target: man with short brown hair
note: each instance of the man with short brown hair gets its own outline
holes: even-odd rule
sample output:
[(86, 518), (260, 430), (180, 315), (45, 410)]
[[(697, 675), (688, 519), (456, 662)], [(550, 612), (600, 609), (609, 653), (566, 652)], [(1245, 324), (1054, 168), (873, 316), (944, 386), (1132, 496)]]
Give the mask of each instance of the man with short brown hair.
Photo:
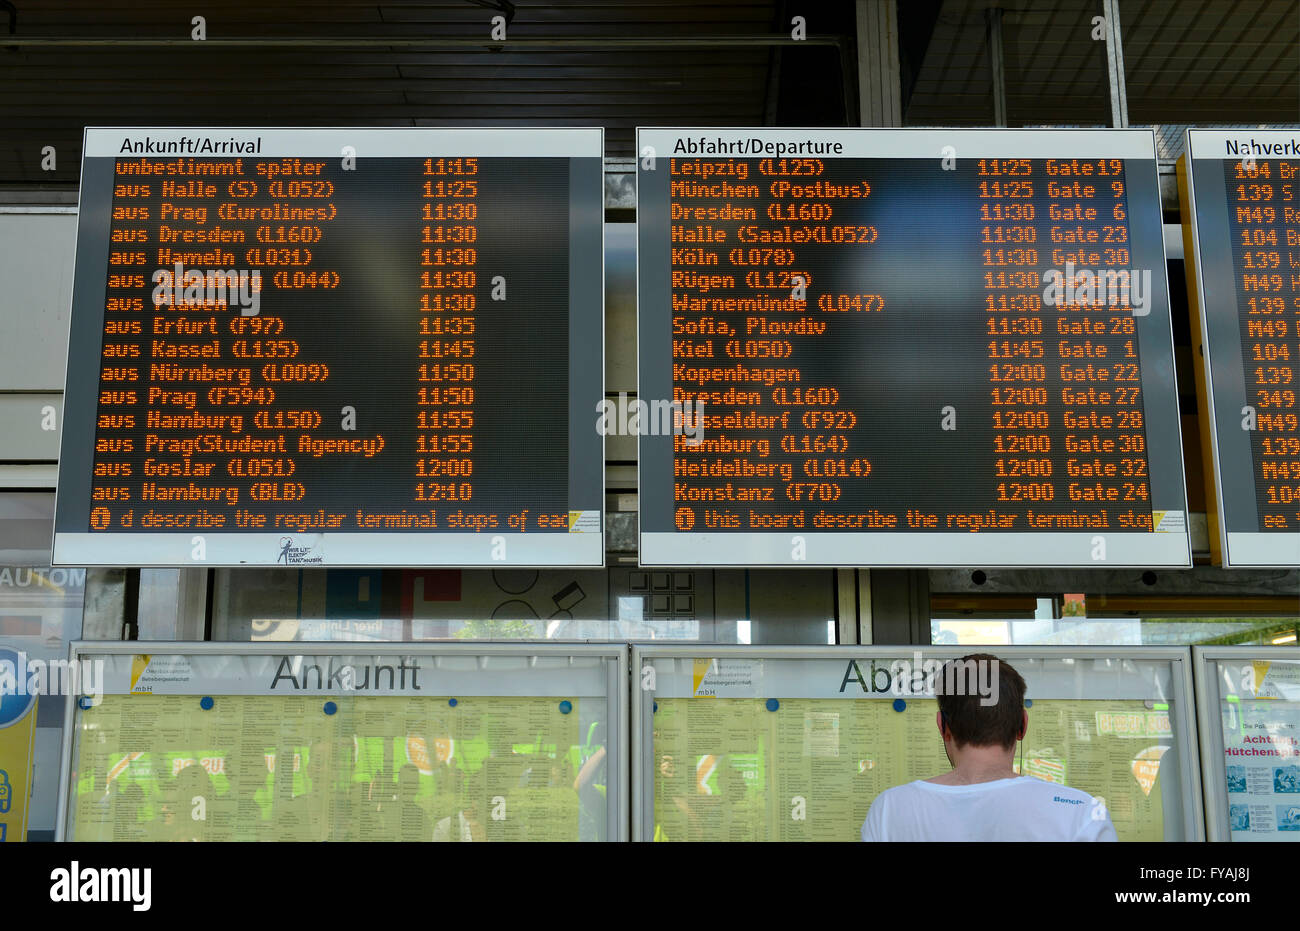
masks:
[(945, 664), (934, 684), (939, 706), (936, 720), (952, 770), (948, 773), (888, 789), (875, 799), (860, 832), (863, 841), (1116, 841), (1116, 832), (1102, 801), (1081, 791), (1019, 774), (1013, 768), (1017, 742), (1023, 739), (1029, 723), (1024, 706), (1025, 682), (1015, 669), (991, 654), (972, 654)]

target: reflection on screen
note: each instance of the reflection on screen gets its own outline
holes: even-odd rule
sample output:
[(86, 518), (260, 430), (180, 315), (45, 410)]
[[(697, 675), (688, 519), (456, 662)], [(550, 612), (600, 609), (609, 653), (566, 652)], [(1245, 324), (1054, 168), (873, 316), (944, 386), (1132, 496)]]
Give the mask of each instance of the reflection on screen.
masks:
[[(908, 700), (902, 712), (887, 701), (829, 699), (781, 699), (777, 711), (768, 711), (765, 699), (659, 699), (654, 718), (655, 840), (856, 840), (871, 803), (886, 788), (949, 771), (950, 767), (935, 725), (935, 700)], [(1152, 710), (1142, 701), (1039, 700), (1032, 704), (1029, 729), (1017, 762), (1018, 772), (1076, 788), (1104, 798), (1120, 840), (1164, 840), (1164, 824), (1160, 775), (1163, 756), (1173, 743), (1168, 710)]]
[(210, 711), (201, 706), (199, 696), (110, 695), (79, 715), (72, 804), (72, 840), (377, 841), (603, 840), (606, 836), (604, 727), (579, 713), (579, 701), (535, 697), (408, 698), (404, 697), (296, 698), (277, 696), (214, 696)]

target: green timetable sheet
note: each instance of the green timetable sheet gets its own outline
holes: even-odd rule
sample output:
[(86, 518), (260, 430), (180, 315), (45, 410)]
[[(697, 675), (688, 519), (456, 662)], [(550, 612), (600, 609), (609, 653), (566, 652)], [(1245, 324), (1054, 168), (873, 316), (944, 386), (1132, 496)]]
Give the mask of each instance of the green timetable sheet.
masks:
[(586, 764), (601, 751), (599, 725), (580, 725), (579, 701), (547, 697), (228, 696), (110, 695), (78, 714), (70, 816), (70, 840), (242, 840), (429, 841), (576, 840), (604, 832), (604, 771)]
[[(785, 841), (800, 840), (856, 841), (872, 801), (888, 787), (937, 775), (951, 769), (935, 721), (937, 703), (932, 699), (909, 699), (901, 712), (888, 700), (780, 699), (772, 711), (764, 698), (659, 698), (654, 717), (654, 764), (655, 838), (659, 840)], [(1162, 755), (1173, 746), (1168, 713), (1140, 700), (1035, 700), (1030, 711), (1029, 728), (1017, 758), (1020, 773), (1075, 787), (1104, 798), (1121, 841), (1164, 840), (1164, 823), (1159, 774)]]

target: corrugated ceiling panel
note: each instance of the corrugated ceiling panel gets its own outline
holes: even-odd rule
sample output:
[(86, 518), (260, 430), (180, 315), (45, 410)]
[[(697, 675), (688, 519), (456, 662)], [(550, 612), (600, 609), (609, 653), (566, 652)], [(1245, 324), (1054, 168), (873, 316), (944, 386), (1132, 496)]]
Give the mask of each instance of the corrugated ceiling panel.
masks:
[[(1120, 5), (1129, 112), (1131, 123), (1288, 123), (1300, 119), (1300, 2), (1288, 0), (1127, 0)], [(1104, 43), (1092, 40), (1093, 19), (1102, 12), (1097, 0), (1019, 0), (946, 0), (906, 115), (908, 124), (987, 124), (992, 122), (992, 84), (986, 52), (985, 8), (1003, 7), (1009, 121), (1014, 125), (1106, 125), (1111, 120)]]
[[(673, 45), (662, 50), (602, 49), (598, 40), (582, 50), (542, 51), (527, 49), (433, 51), (407, 48), (297, 48), (233, 49), (189, 43), (177, 47), (5, 48), (0, 39), (0, 184), (75, 183), (83, 126), (113, 124), (356, 125), (604, 125), (609, 155), (632, 155), (635, 125), (683, 122), (728, 125), (762, 124), (765, 112), (770, 56), (766, 48), (700, 48)], [(63, 0), (28, 6), (19, 0), (19, 36), (188, 37), (193, 12), (206, 16), (208, 39), (246, 37), (487, 38), (493, 11), (468, 2), (406, 3), (209, 2), (191, 12), (167, 0), (134, 0), (122, 5)], [(509, 38), (765, 35), (773, 32), (776, 0), (717, 0), (713, 2), (585, 0), (539, 3), (519, 0)], [(58, 170), (41, 171), (41, 149), (56, 146)]]

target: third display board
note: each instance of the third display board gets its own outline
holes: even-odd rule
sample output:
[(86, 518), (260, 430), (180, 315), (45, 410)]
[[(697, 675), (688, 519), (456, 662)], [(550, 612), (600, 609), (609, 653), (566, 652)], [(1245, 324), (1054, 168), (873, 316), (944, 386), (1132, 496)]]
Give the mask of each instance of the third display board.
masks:
[(1202, 444), (1207, 470), (1211, 543), (1217, 561), (1228, 566), (1300, 566), (1300, 407), (1297, 403), (1297, 370), (1300, 366), (1300, 134), (1293, 130), (1218, 129), (1188, 131), (1186, 156), (1180, 162), (1189, 292), (1196, 306), (1193, 318), (1200, 350), (1196, 375), (1202, 401)]
[(1167, 280), (1153, 135), (1148, 131), (641, 129), (638, 144), (638, 284), (641, 561), (647, 565), (1188, 565), (1190, 560)]

